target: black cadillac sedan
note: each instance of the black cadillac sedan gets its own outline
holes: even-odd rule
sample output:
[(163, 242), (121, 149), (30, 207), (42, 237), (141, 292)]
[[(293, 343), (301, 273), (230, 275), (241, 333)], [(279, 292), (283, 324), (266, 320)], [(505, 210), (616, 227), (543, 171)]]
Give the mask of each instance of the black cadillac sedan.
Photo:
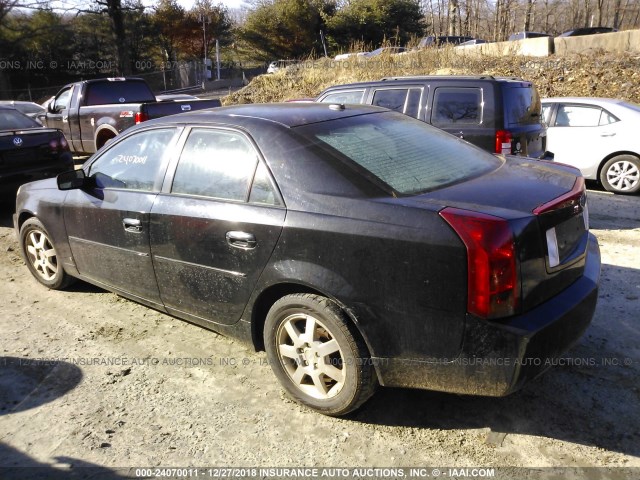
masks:
[(584, 183), (577, 169), (533, 160), (494, 156), (408, 116), (375, 107), (316, 104), (272, 104), (235, 106), (162, 118), (130, 129), (91, 157), (81, 169), (21, 187), (14, 219), (25, 262), (39, 283), (56, 290), (79, 278), (185, 320), (237, 338), (266, 351), (275, 375), (294, 399), (322, 413), (339, 416), (355, 409), (370, 397), (377, 386), (412, 387), (475, 395), (504, 396), (539, 374), (578, 340), (590, 322), (596, 305), (601, 258), (595, 237), (589, 233)]
[(0, 193), (14, 193), (20, 184), (40, 179), (54, 177), (58, 174), (73, 168), (73, 159), (66, 140), (62, 132), (55, 129), (45, 128), (39, 123), (12, 107), (6, 106), (0, 106)]

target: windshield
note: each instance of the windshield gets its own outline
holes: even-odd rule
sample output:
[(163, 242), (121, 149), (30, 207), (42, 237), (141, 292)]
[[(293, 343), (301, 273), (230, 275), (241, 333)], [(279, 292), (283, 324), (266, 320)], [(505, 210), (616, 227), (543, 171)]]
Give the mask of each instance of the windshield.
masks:
[(326, 151), (355, 164), (384, 183), (396, 192), (407, 195), (421, 193), (472, 178), (496, 169), (501, 164), (501, 160), (471, 145), (427, 124), (395, 112), (386, 112), (346, 118), (298, 127), (297, 132), (310, 139)]
[(0, 109), (0, 130), (21, 129), (42, 127), (37, 122), (18, 111), (11, 109)]

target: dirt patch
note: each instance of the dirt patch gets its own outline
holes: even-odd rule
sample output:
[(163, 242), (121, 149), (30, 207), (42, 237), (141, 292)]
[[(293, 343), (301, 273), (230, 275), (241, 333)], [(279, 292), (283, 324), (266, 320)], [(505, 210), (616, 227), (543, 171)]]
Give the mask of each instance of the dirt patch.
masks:
[(286, 399), (262, 353), (252, 353), (233, 341), (80, 282), (65, 292), (53, 292), (39, 286), (22, 263), (7, 209), (0, 215), (0, 301), (3, 309), (0, 319), (0, 385), (15, 385), (0, 396), (0, 468), (14, 465), (59, 468), (70, 464), (109, 467), (142, 466), (322, 466), (345, 467), (363, 466), (538, 467), (640, 467), (640, 330), (638, 326), (640, 307), (640, 197), (621, 197), (590, 191), (591, 227), (600, 240), (603, 257), (602, 286), (596, 315), (587, 333), (561, 364), (517, 393), (505, 398), (468, 397), (402, 389), (381, 389), (363, 409), (345, 419), (328, 418), (307, 410)]
[(244, 103), (265, 103), (310, 97), (314, 98), (330, 86), (361, 81), (379, 80), (384, 77), (415, 75), (487, 75), (522, 78), (533, 82), (542, 97), (571, 96), (609, 97), (640, 103), (640, 55), (633, 53), (618, 54), (608, 53), (541, 58), (514, 56), (497, 57), (457, 54), (450, 48), (413, 52), (403, 55), (386, 55), (366, 60), (361, 57), (352, 57), (344, 61), (326, 59), (305, 62), (270, 75), (259, 75), (246, 87), (221, 99), (225, 105)]

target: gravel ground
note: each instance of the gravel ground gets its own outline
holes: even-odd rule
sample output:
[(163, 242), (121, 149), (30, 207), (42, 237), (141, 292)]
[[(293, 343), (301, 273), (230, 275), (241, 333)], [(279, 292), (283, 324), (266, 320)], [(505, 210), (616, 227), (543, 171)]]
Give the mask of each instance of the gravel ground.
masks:
[[(468, 397), (402, 389), (381, 389), (362, 409), (345, 419), (330, 418), (306, 410), (286, 398), (266, 362), (265, 354), (248, 351), (240, 344), (81, 282), (64, 292), (49, 291), (35, 282), (22, 262), (11, 223), (11, 206), (4, 204), (0, 213), (0, 306), (0, 467), (25, 466), (47, 467), (49, 473), (64, 472), (68, 465), (109, 467), (267, 467), (409, 467), (416, 466), (483, 467), (635, 467), (640, 476), (640, 262), (640, 197), (615, 196), (599, 191), (590, 191), (591, 226), (600, 243), (603, 258), (601, 292), (593, 323), (578, 345), (567, 354), (566, 361), (517, 393), (505, 398)], [(599, 470), (596, 478), (614, 478), (615, 471)]]

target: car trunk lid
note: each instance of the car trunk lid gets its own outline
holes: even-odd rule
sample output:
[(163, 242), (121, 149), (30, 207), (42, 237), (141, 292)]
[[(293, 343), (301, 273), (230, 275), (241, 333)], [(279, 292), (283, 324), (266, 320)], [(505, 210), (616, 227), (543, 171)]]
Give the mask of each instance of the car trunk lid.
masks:
[(519, 311), (527, 311), (563, 290), (583, 274), (588, 241), (588, 214), (584, 181), (577, 170), (531, 159), (519, 160), (511, 159), (494, 171), (467, 182), (407, 199), (404, 201), (434, 204), (487, 214), (507, 220), (513, 232), (521, 287), (519, 298)]

